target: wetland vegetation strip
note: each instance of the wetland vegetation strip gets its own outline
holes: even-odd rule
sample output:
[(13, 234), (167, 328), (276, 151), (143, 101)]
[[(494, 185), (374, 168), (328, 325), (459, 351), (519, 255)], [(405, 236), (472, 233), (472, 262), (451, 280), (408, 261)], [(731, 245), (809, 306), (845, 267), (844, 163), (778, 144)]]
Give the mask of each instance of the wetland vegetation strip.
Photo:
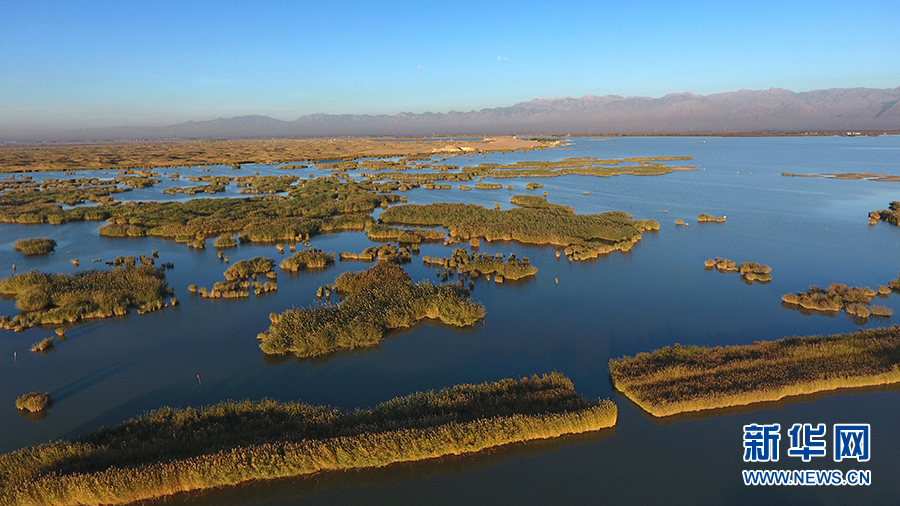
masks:
[(611, 359), (609, 363), (610, 374), (616, 388), (650, 414), (661, 417), (682, 413), (779, 400), (785, 397), (846, 388), (900, 383), (900, 325), (887, 328), (867, 329), (854, 333), (827, 336), (793, 337), (741, 346), (705, 347), (676, 345), (630, 357)]
[(290, 188), (289, 196), (264, 196), (248, 198), (199, 198), (183, 202), (115, 202), (102, 206), (65, 209), (54, 203), (14, 201), (0, 207), (0, 222), (24, 224), (50, 223), (55, 224), (77, 221), (105, 221), (109, 223), (99, 228), (100, 235), (107, 237), (135, 237), (152, 236), (189, 243), (211, 237), (238, 233), (241, 242), (299, 242), (310, 235), (343, 230), (363, 230), (375, 221), (367, 214), (375, 209), (402, 200), (398, 195), (376, 193), (380, 184), (341, 182), (334, 178), (320, 178), (315, 180), (301, 181)]
[(548, 203), (541, 197), (524, 195), (512, 197), (512, 202), (524, 203), (528, 206), (505, 210), (492, 210), (475, 204), (443, 203), (420, 205), (415, 204), (394, 206), (381, 213), (380, 218), (384, 223), (427, 226), (441, 226), (449, 230), (452, 237), (463, 241), (481, 237), (487, 240), (511, 240), (527, 244), (546, 244), (564, 247), (567, 255), (576, 260), (588, 259), (617, 250), (628, 251), (641, 237), (642, 231), (659, 229), (658, 222), (651, 220), (635, 220), (627, 213), (615, 211), (598, 214), (576, 214), (568, 207)]
[(251, 480), (299, 476), (325, 471), (376, 467), (477, 451), (511, 443), (598, 430), (616, 425), (617, 407), (611, 400), (592, 401), (577, 395), (570, 380), (557, 372), (518, 380), (507, 379), (476, 385), (463, 385), (396, 398), (370, 409), (345, 412), (326, 407), (270, 401), (254, 402), (227, 402), (199, 409), (160, 409), (116, 427), (102, 429), (71, 441), (59, 441), (0, 455), (0, 503), (10, 506), (123, 504), (185, 491), (232, 485)]
[(337, 351), (378, 345), (387, 329), (408, 327), (425, 318), (438, 319), (444, 324), (463, 327), (472, 325), (483, 318), (485, 311), (483, 306), (469, 300), (469, 292), (459, 285), (433, 285), (427, 282), (414, 284), (409, 276), (396, 263), (380, 261), (369, 269), (361, 272), (345, 272), (335, 280), (335, 289), (347, 298), (337, 304), (328, 304), (305, 308), (289, 310), (283, 313), (270, 315), (271, 324), (269, 330), (258, 335), (261, 350), (268, 354), (294, 353), (297, 357), (312, 357)]

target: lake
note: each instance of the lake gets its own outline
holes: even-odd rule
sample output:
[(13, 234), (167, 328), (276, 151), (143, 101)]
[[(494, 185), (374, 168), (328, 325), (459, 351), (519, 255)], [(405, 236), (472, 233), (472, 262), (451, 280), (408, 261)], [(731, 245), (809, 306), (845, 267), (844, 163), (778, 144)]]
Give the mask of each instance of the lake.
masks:
[[(900, 467), (899, 386), (825, 393), (779, 402), (656, 420), (612, 390), (607, 367), (609, 359), (675, 344), (709, 346), (743, 344), (795, 335), (833, 334), (889, 325), (900, 318), (897, 293), (872, 301), (895, 310), (893, 319), (870, 318), (863, 325), (844, 314), (808, 315), (781, 306), (781, 294), (834, 283), (875, 287), (898, 277), (900, 229), (883, 222), (869, 227), (866, 214), (900, 199), (900, 183), (782, 176), (782, 172), (805, 174), (853, 172), (900, 175), (900, 136), (873, 137), (653, 138), (572, 139), (570, 147), (448, 159), (451, 165), (590, 157), (692, 156), (697, 170), (650, 176), (526, 178), (498, 179), (502, 190), (414, 190), (403, 193), (411, 203), (465, 202), (509, 208), (512, 194), (548, 192), (548, 200), (587, 213), (618, 210), (661, 223), (659, 232), (646, 232), (632, 251), (572, 264), (550, 247), (481, 241), (480, 252), (526, 255), (539, 270), (534, 278), (498, 285), (479, 278), (471, 297), (488, 308), (484, 323), (463, 330), (432, 323), (390, 333), (379, 347), (304, 360), (263, 355), (255, 336), (268, 328), (270, 313), (314, 304), (316, 290), (342, 272), (366, 269), (370, 264), (343, 262), (324, 270), (293, 275), (279, 271), (278, 291), (247, 299), (213, 300), (188, 295), (187, 285), (212, 286), (226, 268), (212, 247), (198, 251), (168, 240), (100, 238), (96, 221), (58, 225), (0, 225), (0, 273), (5, 276), (30, 269), (67, 273), (102, 265), (90, 261), (159, 251), (159, 261), (176, 264), (166, 275), (182, 305), (152, 313), (79, 323), (46, 355), (29, 352), (30, 345), (54, 333), (40, 328), (0, 336), (0, 452), (78, 435), (126, 420), (161, 406), (201, 406), (227, 400), (268, 398), (353, 409), (422, 390), (558, 371), (570, 377), (581, 395), (614, 399), (620, 409), (617, 427), (606, 431), (512, 445), (487, 452), (375, 469), (265, 482), (165, 498), (149, 504), (233, 505), (328, 504), (757, 504), (761, 503), (882, 504), (894, 502), (900, 489), (894, 479)], [(871, 423), (872, 460), (833, 462), (831, 454), (808, 463), (787, 456), (787, 428), (796, 423), (835, 423)], [(861, 487), (747, 487), (740, 476), (744, 469), (871, 469), (872, 485)], [(743, 463), (743, 425), (781, 423), (781, 460), (776, 463)], [(771, 265), (772, 283), (747, 285), (736, 275), (704, 270), (703, 261), (716, 256)], [(362, 232), (314, 236), (310, 245), (325, 251), (359, 251), (373, 244)], [(55, 402), (41, 421), (19, 415), (12, 404), (19, 393), (51, 391)], [(161, 195), (162, 188), (199, 184), (165, 178), (155, 187), (115, 195), (116, 200), (186, 200), (194, 197)], [(25, 258), (11, 248), (20, 237), (52, 237), (58, 244), (54, 255)], [(214, 174), (325, 175), (314, 169), (280, 170), (275, 166), (246, 165), (238, 171), (219, 166)], [(282, 260), (274, 245), (245, 244), (225, 252), (234, 261), (260, 256)], [(416, 257), (404, 267), (415, 280), (441, 281)], [(449, 256), (453, 247), (424, 243), (420, 255)], [(696, 223), (699, 213), (728, 216), (726, 223)], [(13, 301), (1, 301), (0, 316), (17, 314)], [(525, 190), (529, 181), (544, 183), (543, 189)], [(219, 196), (237, 196), (233, 183)], [(177, 170), (182, 175), (200, 175), (199, 169)], [(55, 172), (34, 179), (65, 177)]]

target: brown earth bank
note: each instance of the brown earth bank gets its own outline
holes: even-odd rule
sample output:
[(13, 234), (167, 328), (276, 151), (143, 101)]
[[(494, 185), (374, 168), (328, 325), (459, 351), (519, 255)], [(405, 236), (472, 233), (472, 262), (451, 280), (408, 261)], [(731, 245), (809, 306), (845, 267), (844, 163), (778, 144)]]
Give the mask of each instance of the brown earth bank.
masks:
[(313, 161), (350, 158), (444, 154), (448, 155), (536, 149), (556, 145), (561, 141), (546, 139), (535, 141), (508, 135), (473, 141), (431, 140), (426, 139), (348, 138), (217, 140), (134, 141), (97, 143), (22, 144), (0, 146), (0, 172), (61, 171), (207, 165), (228, 165), (254, 163), (268, 164), (298, 161)]

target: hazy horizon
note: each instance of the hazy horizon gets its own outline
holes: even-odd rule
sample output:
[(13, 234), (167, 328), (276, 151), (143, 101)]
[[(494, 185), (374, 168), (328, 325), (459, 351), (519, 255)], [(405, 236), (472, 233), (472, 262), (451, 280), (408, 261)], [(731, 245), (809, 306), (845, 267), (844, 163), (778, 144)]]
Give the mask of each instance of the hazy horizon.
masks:
[(457, 3), (450, 6), (401, 2), (368, 3), (349, 1), (321, 5), (272, 2), (256, 4), (252, 10), (236, 2), (114, 4), (75, 1), (6, 4), (0, 24), (4, 49), (0, 63), (0, 134), (83, 128), (164, 125), (248, 115), (262, 115), (288, 121), (310, 114), (383, 114), (464, 111), (506, 106), (543, 97), (581, 97), (587, 94), (658, 97), (683, 91), (704, 95), (747, 89), (782, 88), (797, 92), (834, 88), (895, 88), (900, 82), (895, 48), (900, 46), (900, 6), (884, 2), (818, 2), (723, 5), (707, 2), (678, 3), (648, 2), (639, 7), (579, 2), (562, 8), (536, 2), (492, 4)]

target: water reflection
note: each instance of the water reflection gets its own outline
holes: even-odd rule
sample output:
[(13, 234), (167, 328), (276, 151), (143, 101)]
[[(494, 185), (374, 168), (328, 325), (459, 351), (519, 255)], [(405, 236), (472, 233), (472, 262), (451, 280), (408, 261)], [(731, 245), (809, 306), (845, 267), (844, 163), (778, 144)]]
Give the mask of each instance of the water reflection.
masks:
[(513, 460), (527, 458), (555, 451), (568, 446), (594, 444), (614, 436), (616, 429), (611, 428), (598, 431), (567, 435), (555, 438), (509, 444), (475, 453), (446, 456), (422, 461), (398, 463), (379, 468), (326, 472), (304, 477), (259, 481), (211, 490), (183, 493), (156, 500), (141, 502), (143, 506), (177, 505), (181, 504), (243, 506), (266, 504), (288, 503), (326, 491), (340, 488), (381, 487), (411, 481), (418, 481), (437, 476), (457, 476), (500, 465)]
[(725, 416), (743, 414), (766, 410), (780, 410), (784, 407), (793, 404), (811, 403), (817, 400), (842, 395), (854, 395), (887, 392), (900, 393), (900, 384), (890, 384), (861, 387), (843, 388), (809, 394), (789, 396), (777, 401), (760, 402), (744, 405), (690, 412), (664, 417), (656, 417), (643, 409), (617, 389), (613, 389), (619, 405), (627, 404), (640, 413), (646, 419), (658, 425), (667, 425), (684, 421), (702, 420)]

